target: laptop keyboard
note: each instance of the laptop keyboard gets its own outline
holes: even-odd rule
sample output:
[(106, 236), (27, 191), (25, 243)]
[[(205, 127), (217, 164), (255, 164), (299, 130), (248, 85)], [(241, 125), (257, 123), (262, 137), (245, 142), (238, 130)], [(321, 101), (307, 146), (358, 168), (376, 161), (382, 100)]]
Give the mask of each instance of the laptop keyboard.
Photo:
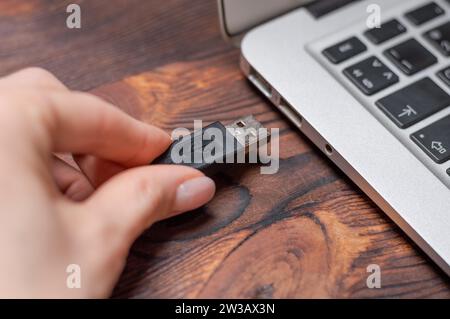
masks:
[[(377, 108), (387, 121), (391, 121), (395, 125), (388, 128), (398, 130), (399, 135), (406, 133), (411, 145), (406, 145), (426, 154), (430, 160), (438, 166), (437, 171), (450, 173), (450, 115), (429, 122), (425, 120), (450, 106), (450, 97), (448, 89), (450, 88), (450, 39), (450, 1), (436, 1), (424, 2), (420, 5), (391, 17), (382, 23), (380, 28), (365, 30), (357, 33), (353, 31), (350, 37), (321, 49), (321, 53), (328, 62), (327, 68), (337, 73), (340, 80), (357, 89), (362, 94), (361, 98), (369, 108)], [(444, 182), (450, 186), (450, 176), (445, 175), (448, 179)], [(439, 67), (439, 71), (428, 72), (434, 67)]]

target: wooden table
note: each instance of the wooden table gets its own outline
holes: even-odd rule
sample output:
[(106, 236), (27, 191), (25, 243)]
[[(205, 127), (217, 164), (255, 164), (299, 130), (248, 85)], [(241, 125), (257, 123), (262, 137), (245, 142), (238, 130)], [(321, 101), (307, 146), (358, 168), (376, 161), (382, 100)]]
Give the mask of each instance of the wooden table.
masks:
[[(0, 4), (0, 75), (31, 65), (43, 66), (53, 72), (72, 89), (89, 90), (113, 102), (137, 118), (160, 126), (169, 131), (177, 127), (192, 128), (194, 118), (208, 123), (216, 120), (229, 121), (247, 114), (253, 114), (267, 126), (281, 128), (281, 160), (279, 174), (262, 176), (257, 166), (233, 169), (217, 176), (218, 191), (215, 199), (203, 209), (157, 224), (139, 238), (132, 249), (127, 266), (114, 292), (114, 297), (167, 297), (171, 298), (224, 297), (234, 298), (325, 297), (450, 297), (450, 282), (363, 193), (247, 83), (238, 69), (239, 52), (222, 41), (217, 22), (215, 0), (98, 0), (94, 1), (2, 0)], [(74, 1), (82, 7), (82, 30), (70, 30), (65, 27), (65, 7)], [(382, 289), (367, 289), (368, 264), (379, 264), (382, 272)]]

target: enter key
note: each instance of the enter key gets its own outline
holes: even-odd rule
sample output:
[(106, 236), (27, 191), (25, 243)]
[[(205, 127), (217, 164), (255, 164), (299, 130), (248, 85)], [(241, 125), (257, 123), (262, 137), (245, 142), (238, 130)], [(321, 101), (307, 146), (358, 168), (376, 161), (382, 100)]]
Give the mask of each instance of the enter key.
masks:
[(419, 146), (437, 163), (444, 163), (450, 159), (450, 115), (434, 123), (411, 135), (412, 140)]

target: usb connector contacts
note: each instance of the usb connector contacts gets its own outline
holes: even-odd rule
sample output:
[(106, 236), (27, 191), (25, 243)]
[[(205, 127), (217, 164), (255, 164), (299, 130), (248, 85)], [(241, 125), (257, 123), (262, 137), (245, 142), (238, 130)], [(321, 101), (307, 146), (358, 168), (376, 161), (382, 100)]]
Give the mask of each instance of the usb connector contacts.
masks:
[(260, 122), (259, 122), (252, 116), (248, 116), (240, 119), (229, 125), (225, 126), (227, 130), (238, 142), (242, 147), (245, 147), (247, 152), (251, 146), (258, 143), (261, 145), (265, 144), (270, 140), (270, 135)]
[(259, 158), (258, 153), (258, 148), (265, 145), (269, 142), (270, 134), (266, 128), (252, 116), (247, 116), (236, 121), (227, 126), (219, 122), (215, 122), (188, 135), (177, 137), (168, 150), (153, 162), (155, 164), (176, 164), (189, 166), (201, 170), (207, 175), (211, 175), (223, 169), (224, 165), (248, 163), (257, 163)]

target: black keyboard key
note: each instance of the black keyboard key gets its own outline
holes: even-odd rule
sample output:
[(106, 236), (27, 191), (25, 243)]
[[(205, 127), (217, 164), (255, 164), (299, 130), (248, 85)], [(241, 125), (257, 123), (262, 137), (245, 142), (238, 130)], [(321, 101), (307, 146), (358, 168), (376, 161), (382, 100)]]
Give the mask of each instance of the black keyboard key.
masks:
[(427, 40), (440, 51), (443, 55), (448, 56), (450, 56), (450, 22), (448, 22), (444, 24), (425, 33), (424, 35)]
[(450, 87), (450, 67), (448, 67), (442, 70), (437, 73), (438, 77), (448, 86)]
[(408, 75), (412, 75), (420, 71), (421, 71), (437, 62), (437, 58), (424, 47), (415, 39), (410, 39), (397, 45), (383, 52), (402, 72)]
[(450, 116), (448, 116), (434, 123), (411, 135), (412, 140), (420, 147), (437, 163), (444, 163), (450, 159)]
[(444, 9), (440, 7), (440, 6), (433, 2), (430, 3), (407, 13), (405, 14), (406, 18), (414, 24), (416, 25), (420, 25), (425, 23), (435, 18), (444, 14), (445, 13)]
[(324, 50), (323, 53), (332, 63), (337, 64), (353, 57), (360, 53), (361, 53), (367, 50), (367, 48), (357, 37), (352, 37), (348, 39), (330, 47)]
[(376, 93), (385, 88), (397, 83), (399, 80), (398, 76), (393, 72), (376, 57), (373, 56), (347, 68), (343, 72), (365, 95), (371, 95)]
[(367, 30), (364, 34), (372, 43), (376, 44), (380, 44), (393, 38), (407, 31), (406, 29), (398, 20), (394, 19), (384, 23), (379, 28), (375, 28)]
[(429, 78), (424, 78), (376, 102), (376, 104), (395, 124), (401, 128), (406, 128), (420, 121), (429, 116), (450, 105), (450, 96), (438, 86)]

